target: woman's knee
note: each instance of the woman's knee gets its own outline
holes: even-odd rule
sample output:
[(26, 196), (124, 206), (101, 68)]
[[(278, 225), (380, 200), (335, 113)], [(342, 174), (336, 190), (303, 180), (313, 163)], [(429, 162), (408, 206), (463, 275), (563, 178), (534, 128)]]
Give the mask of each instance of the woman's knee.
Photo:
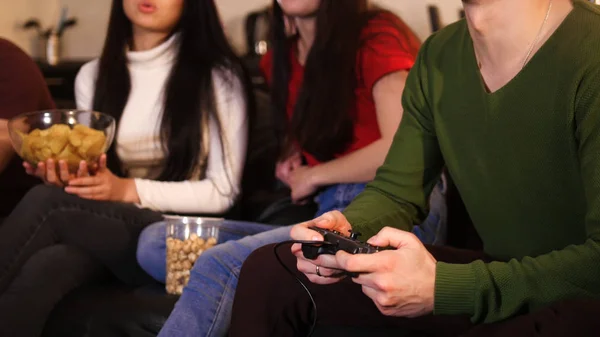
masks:
[(151, 257), (156, 256), (160, 252), (165, 250), (166, 244), (166, 230), (164, 222), (160, 222), (149, 225), (141, 232), (138, 242), (137, 253), (138, 261), (144, 261)]
[(21, 201), (21, 204), (25, 204), (31, 207), (31, 205), (41, 205), (50, 201), (62, 200), (65, 196), (69, 196), (62, 189), (54, 186), (40, 184), (31, 188), (25, 195)]
[(19, 202), (12, 211), (10, 216), (7, 219), (7, 221), (13, 220), (18, 222), (29, 221), (23, 219), (32, 219), (31, 221), (36, 222), (36, 217), (45, 215), (64, 204), (68, 202), (70, 195), (69, 195), (61, 189), (57, 187), (40, 184), (30, 189)]
[[(141, 267), (155, 278), (160, 277), (155, 271), (158, 269), (164, 270), (166, 262), (166, 226), (164, 222), (159, 222), (148, 226), (142, 231), (138, 240), (137, 253), (137, 261)], [(158, 274), (162, 275), (162, 272)]]

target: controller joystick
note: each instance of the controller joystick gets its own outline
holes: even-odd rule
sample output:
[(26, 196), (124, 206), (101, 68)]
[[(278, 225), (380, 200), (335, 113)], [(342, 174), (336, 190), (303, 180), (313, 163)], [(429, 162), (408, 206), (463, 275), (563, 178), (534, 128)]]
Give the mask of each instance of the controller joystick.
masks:
[(302, 250), (306, 259), (316, 259), (319, 255), (326, 254), (335, 255), (337, 251), (342, 250), (350, 254), (369, 254), (376, 253), (384, 248), (377, 247), (361, 242), (357, 239), (362, 233), (350, 231), (350, 237), (345, 236), (338, 232), (314, 227), (310, 228), (320, 233), (324, 238), (324, 243), (302, 244)]
[(349, 230), (350, 235), (350, 239), (354, 240), (358, 240), (358, 237), (362, 235), (360, 232), (355, 232), (351, 230)]

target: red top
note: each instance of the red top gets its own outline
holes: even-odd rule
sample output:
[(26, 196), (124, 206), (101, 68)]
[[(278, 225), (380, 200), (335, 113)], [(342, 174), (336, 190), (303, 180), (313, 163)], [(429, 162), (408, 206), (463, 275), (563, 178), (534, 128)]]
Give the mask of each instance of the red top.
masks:
[[(356, 71), (358, 80), (355, 90), (356, 99), (355, 106), (354, 140), (345, 152), (335, 155), (339, 157), (362, 148), (379, 139), (381, 136), (378, 124), (374, 99), (372, 94), (373, 88), (377, 81), (386, 75), (397, 71), (410, 70), (415, 61), (420, 43), (416, 37), (404, 23), (392, 14), (384, 12), (371, 19), (360, 35), (364, 42), (358, 53)], [(302, 84), (304, 68), (299, 62), (293, 50), (290, 53), (290, 60), (291, 70), (288, 90), (287, 115), (291, 119)], [(271, 84), (271, 74), (273, 58), (271, 50), (263, 58), (260, 65), (267, 82)], [(303, 151), (309, 165), (313, 166), (320, 163), (311, 154)], [(397, 99), (401, 98), (400, 92)]]

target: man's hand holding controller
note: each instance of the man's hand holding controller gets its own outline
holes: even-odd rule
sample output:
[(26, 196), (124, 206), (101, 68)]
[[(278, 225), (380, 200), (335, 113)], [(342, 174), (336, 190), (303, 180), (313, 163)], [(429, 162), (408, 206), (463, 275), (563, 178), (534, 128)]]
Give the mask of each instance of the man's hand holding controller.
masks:
[[(338, 263), (336, 256), (325, 254), (321, 255), (313, 260), (306, 258), (303, 253), (301, 244), (294, 244), (292, 247), (292, 252), (298, 259), (297, 266), (298, 270), (305, 274), (311, 282), (319, 284), (330, 284), (335, 283), (342, 279), (343, 269)], [(291, 236), (293, 240), (309, 241), (323, 241), (324, 239), (322, 234), (310, 228), (316, 227), (332, 231), (336, 231), (342, 233), (348, 233), (353, 228), (340, 211), (331, 211), (313, 220), (299, 224), (293, 227), (291, 231)]]
[[(373, 300), (380, 311), (386, 316), (413, 317), (429, 314), (433, 311), (436, 268), (437, 262), (415, 235), (398, 229), (386, 227), (366, 242), (372, 246), (393, 248), (373, 254), (349, 254), (341, 250), (334, 255), (322, 254), (312, 261), (304, 256), (301, 244), (293, 244), (292, 253), (298, 258), (297, 269), (304, 273), (311, 282), (319, 284), (331, 284), (343, 279), (344, 272), (359, 273), (352, 281), (361, 285), (364, 293)], [(291, 232), (292, 239), (306, 241), (322, 241), (324, 236), (309, 227), (315, 227), (346, 234), (353, 228), (341, 212), (335, 211), (327, 213), (316, 219), (294, 226)]]

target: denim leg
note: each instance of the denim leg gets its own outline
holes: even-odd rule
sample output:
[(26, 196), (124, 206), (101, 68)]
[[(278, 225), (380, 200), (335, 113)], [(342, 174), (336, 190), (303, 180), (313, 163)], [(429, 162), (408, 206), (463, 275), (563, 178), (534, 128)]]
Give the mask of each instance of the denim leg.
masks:
[(41, 337), (48, 317), (62, 298), (81, 286), (91, 283), (105, 275), (105, 270), (102, 265), (86, 252), (69, 245), (56, 244), (40, 250), (28, 259), (21, 269), (19, 274), (0, 298), (0, 336)]
[(352, 202), (352, 200), (362, 192), (367, 185), (364, 183), (352, 183), (350, 184), (337, 184), (329, 186), (316, 196), (315, 201), (318, 205), (318, 210), (315, 217), (318, 217), (325, 213), (335, 210), (342, 211)]
[[(445, 243), (446, 233), (446, 213), (447, 215), (445, 200), (445, 182), (442, 177), (439, 182), (434, 188), (430, 197), (430, 212), (423, 223), (414, 227), (412, 232), (424, 243), (429, 244), (441, 245)], [(355, 184), (341, 184), (331, 185), (318, 194), (315, 200), (319, 206), (318, 211), (315, 217), (334, 210), (342, 211), (351, 203), (353, 199), (363, 191), (367, 184), (357, 183)]]
[(224, 243), (233, 240), (238, 240), (249, 235), (253, 235), (280, 228), (280, 226), (262, 224), (250, 222), (240, 221), (226, 220), (219, 226), (219, 234), (218, 243)]
[(447, 227), (447, 209), (445, 195), (445, 183), (443, 179), (440, 179), (440, 181), (434, 188), (430, 196), (430, 210), (427, 217), (421, 225), (413, 227), (413, 232), (424, 244), (441, 245), (445, 244)]
[(276, 229), (251, 236), (235, 241), (230, 241), (213, 247), (200, 256), (193, 268), (189, 283), (161, 331), (158, 337), (216, 336), (220, 337), (226, 335), (231, 318), (231, 310), (240, 270), (243, 263), (252, 251), (265, 245), (290, 240), (290, 227), (281, 227)]
[(157, 222), (145, 228), (140, 235), (136, 255), (138, 263), (142, 269), (156, 280), (164, 283), (166, 279), (166, 222)]
[[(49, 314), (62, 297), (73, 289), (95, 278), (95, 271), (107, 269), (122, 282), (134, 286), (146, 284), (152, 279), (138, 266), (135, 255), (139, 234), (146, 226), (162, 219), (162, 214), (139, 208), (131, 204), (104, 202), (83, 199), (66, 193), (60, 188), (40, 185), (31, 189), (0, 227), (0, 336), (38, 336)], [(27, 304), (35, 306), (35, 310), (20, 309), (27, 319), (20, 321), (10, 319), (19, 313), (18, 307)], [(28, 287), (44, 294), (32, 302), (26, 300), (36, 298)], [(15, 327), (27, 325), (27, 331), (9, 331)], [(33, 282), (41, 277), (49, 284)]]
[(0, 296), (10, 285), (15, 277), (19, 275), (21, 267), (27, 263), (28, 259), (39, 251), (55, 245), (61, 244), (77, 248), (93, 257), (97, 261), (107, 267), (119, 280), (130, 285), (147, 284), (151, 279), (138, 265), (136, 259), (136, 248), (139, 235), (146, 226), (162, 219), (162, 214), (145, 209), (141, 209), (131, 204), (98, 201), (83, 199), (65, 192), (61, 188), (39, 185), (30, 190), (0, 227)]
[[(145, 228), (142, 232), (139, 238), (137, 250), (137, 260), (142, 269), (156, 280), (160, 282), (164, 283), (166, 279), (166, 222), (157, 222)], [(237, 240), (246, 236), (268, 231), (279, 227), (248, 222), (234, 221), (225, 220), (220, 226), (219, 235), (219, 243), (221, 243), (233, 240)]]

